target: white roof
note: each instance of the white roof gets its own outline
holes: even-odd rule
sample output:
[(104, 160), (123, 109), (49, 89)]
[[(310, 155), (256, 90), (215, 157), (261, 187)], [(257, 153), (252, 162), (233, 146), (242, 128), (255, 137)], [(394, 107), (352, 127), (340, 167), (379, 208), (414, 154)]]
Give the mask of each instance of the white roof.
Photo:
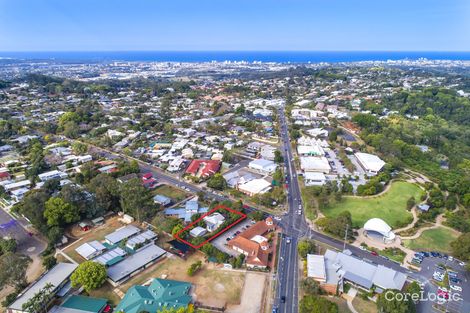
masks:
[(321, 156), (323, 157), (302, 157), (300, 158), (301, 164), (301, 169), (302, 169), (307, 172), (308, 171), (328, 172), (332, 169), (331, 168), (327, 159), (326, 158), (326, 157)]
[(391, 231), (391, 228), (386, 222), (379, 218), (373, 218), (369, 220), (364, 224), (364, 230), (377, 232), (381, 234), (388, 239), (392, 239), (395, 238), (395, 234)]
[(307, 276), (309, 277), (318, 278), (326, 280), (326, 274), (324, 256), (322, 255), (316, 255), (308, 254), (307, 257)]
[(326, 180), (326, 176), (321, 172), (305, 172), (304, 177), (307, 180)]
[(81, 245), (75, 249), (76, 252), (86, 259), (90, 259), (88, 258), (97, 252), (105, 251), (106, 247), (98, 241), (96, 240), (95, 240), (95, 241), (88, 242)]
[(28, 186), (32, 183), (31, 182), (30, 180), (23, 180), (18, 182), (7, 184), (4, 187), (6, 191), (13, 189)]
[(378, 156), (366, 153), (358, 152), (359, 153), (355, 153), (355, 155), (361, 164), (365, 169), (369, 171), (376, 172), (380, 171), (385, 164), (385, 162), (378, 157)]
[(268, 167), (275, 166), (275, 163), (272, 161), (264, 159), (257, 159), (255, 160), (254, 160), (249, 163), (249, 167), (258, 168), (264, 168)]
[(298, 154), (302, 155), (307, 154), (320, 155), (324, 155), (324, 151), (322, 147), (320, 145), (316, 144), (317, 145), (298, 145), (297, 148)]
[(208, 231), (205, 228), (198, 226), (194, 228), (190, 231), (190, 235), (194, 237), (202, 236)]
[(271, 183), (267, 182), (266, 180), (261, 178), (262, 179), (254, 179), (244, 184), (238, 186), (239, 189), (243, 191), (254, 194), (263, 193), (267, 191), (268, 191), (271, 186)]
[(42, 276), (39, 280), (32, 284), (29, 288), (25, 290), (23, 294), (12, 303), (9, 307), (9, 309), (20, 311), (23, 311), (22, 306), (25, 303), (30, 299), (37, 293), (44, 288), (47, 283), (51, 283), (55, 288), (62, 284), (73, 272), (78, 266), (77, 264), (67, 263), (59, 263), (51, 269)]

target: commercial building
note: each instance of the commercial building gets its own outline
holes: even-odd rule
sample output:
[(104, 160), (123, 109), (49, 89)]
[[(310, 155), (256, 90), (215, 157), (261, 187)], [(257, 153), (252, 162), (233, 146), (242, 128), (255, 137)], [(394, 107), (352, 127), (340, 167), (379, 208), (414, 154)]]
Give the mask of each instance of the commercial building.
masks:
[(331, 168), (328, 161), (326, 157), (315, 157), (309, 156), (311, 157), (302, 157), (300, 158), (301, 168), (304, 172), (320, 172), (326, 174), (328, 174), (331, 170)]
[(270, 247), (268, 239), (264, 237), (267, 233), (275, 230), (275, 224), (270, 216), (266, 220), (260, 221), (238, 235), (227, 243), (228, 247), (238, 252), (242, 253), (246, 256), (245, 261), (248, 267), (266, 268), (268, 266), (269, 258), (269, 254), (272, 253), (272, 247)]
[(326, 182), (326, 176), (321, 172), (305, 172), (304, 175), (304, 180), (305, 186), (321, 186), (325, 184)]
[(274, 173), (276, 171), (277, 165), (272, 161), (264, 159), (258, 159), (251, 161), (248, 165), (249, 168), (254, 170), (260, 173), (267, 175)]
[(238, 190), (250, 196), (253, 196), (258, 194), (262, 194), (268, 192), (271, 188), (271, 183), (265, 180), (266, 179), (259, 178), (261, 179), (254, 179), (246, 183), (242, 184), (238, 186)]
[(166, 254), (166, 251), (159, 247), (154, 244), (150, 244), (139, 250), (130, 256), (115, 264), (107, 268), (107, 275), (110, 280), (111, 284), (115, 286), (125, 281), (142, 270), (148, 267), (153, 264), (159, 259)]
[(99, 255), (104, 251), (106, 250), (106, 247), (101, 243), (100, 242), (95, 240), (95, 241), (88, 242), (81, 245), (74, 250), (80, 255), (87, 260), (94, 258)]
[(105, 240), (108, 244), (113, 245), (117, 244), (123, 240), (129, 238), (134, 235), (138, 234), (141, 230), (137, 227), (132, 225), (128, 225), (126, 226), (121, 228), (106, 236), (105, 235)]
[(37, 280), (30, 285), (7, 309), (6, 312), (11, 313), (28, 312), (23, 309), (23, 304), (27, 303), (34, 295), (40, 291), (48, 284), (52, 284), (53, 288), (52, 293), (54, 295), (58, 293), (60, 289), (66, 285), (69, 280), (69, 278), (78, 266), (77, 264), (65, 263), (59, 263), (44, 274)]
[(315, 256), (313, 257), (307, 256), (307, 274), (319, 282), (321, 287), (329, 293), (335, 293), (338, 289), (341, 293), (346, 282), (366, 291), (370, 291), (372, 287), (375, 287), (375, 292), (381, 293), (386, 289), (394, 289), (401, 290), (407, 280), (407, 276), (402, 273), (381, 265), (371, 264), (353, 256), (346, 250), (343, 252), (336, 252), (328, 249), (323, 257)]
[(375, 175), (382, 169), (385, 164), (385, 162), (378, 157), (378, 156), (366, 153), (358, 152), (359, 153), (355, 153), (355, 158), (356, 157), (359, 163), (367, 173), (369, 175)]
[(72, 295), (65, 300), (60, 306), (54, 306), (48, 313), (96, 313), (109, 312), (111, 307), (107, 304), (107, 299), (90, 297), (79, 295)]
[(165, 308), (177, 310), (181, 308), (187, 308), (193, 299), (190, 297), (191, 283), (172, 280), (160, 279), (157, 278), (153, 280), (149, 286), (139, 286), (141, 285), (132, 286), (127, 292), (116, 308), (115, 312), (131, 313), (150, 312), (158, 312)]

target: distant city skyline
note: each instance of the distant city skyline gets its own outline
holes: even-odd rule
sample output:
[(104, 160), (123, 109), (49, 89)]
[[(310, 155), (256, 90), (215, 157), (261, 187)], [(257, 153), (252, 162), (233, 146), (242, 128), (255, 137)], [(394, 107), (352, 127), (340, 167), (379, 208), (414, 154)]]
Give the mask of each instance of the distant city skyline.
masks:
[(470, 0), (417, 0), (413, 1), (397, 0), (380, 1), (376, 0), (298, 0), (258, 1), (240, 0), (163, 1), (127, 0), (116, 1), (108, 0), (93, 1), (89, 0), (0, 0), (0, 51), (470, 51)]

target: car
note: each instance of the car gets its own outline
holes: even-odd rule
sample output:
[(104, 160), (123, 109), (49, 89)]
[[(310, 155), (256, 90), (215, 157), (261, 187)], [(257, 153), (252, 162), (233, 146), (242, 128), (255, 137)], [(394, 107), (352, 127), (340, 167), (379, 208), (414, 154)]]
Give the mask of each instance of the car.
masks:
[(443, 266), (439, 265), (437, 265), (436, 268), (440, 270), (445, 271), (445, 268)]
[(378, 256), (378, 253), (375, 251), (371, 251), (371, 255)]
[(457, 278), (450, 277), (449, 279), (452, 283), (456, 284), (457, 283), (461, 283), (462, 281), (461, 279)]
[(450, 257), (449, 255), (448, 260), (452, 262), (454, 259), (451, 255)]
[(277, 216), (275, 216), (274, 219), (280, 221), (281, 219), (281, 217)]
[(450, 285), (450, 288), (453, 290), (461, 292), (462, 290), (463, 289), (459, 286), (455, 285)]
[(460, 261), (459, 264), (460, 266), (464, 267), (466, 265), (465, 262)]
[(367, 251), (367, 248), (363, 246), (359, 246), (360, 249), (364, 251)]
[(444, 280), (442, 279), (444, 278), (440, 277), (433, 276), (433, 279), (439, 282), (442, 282)]
[(285, 303), (286, 299), (285, 295), (284, 297), (283, 295), (281, 298), (281, 303)]
[(422, 262), (422, 260), (417, 258), (413, 258), (412, 261), (412, 263), (417, 264), (421, 264)]
[(301, 215), (302, 213), (301, 209), (300, 211), (299, 209), (297, 212), (298, 215)]
[(431, 256), (434, 257), (438, 257), (438, 253), (433, 251), (434, 252), (430, 252)]
[(431, 255), (427, 252), (423, 252), (425, 251), (421, 252), (424, 257), (428, 257)]
[(291, 243), (291, 238), (290, 237), (286, 237), (286, 243), (289, 244)]
[(457, 278), (458, 274), (457, 276), (457, 273), (449, 271), (448, 272), (448, 276), (453, 278)]
[(277, 307), (273, 307), (272, 309), (272, 313), (278, 313), (278, 308)]

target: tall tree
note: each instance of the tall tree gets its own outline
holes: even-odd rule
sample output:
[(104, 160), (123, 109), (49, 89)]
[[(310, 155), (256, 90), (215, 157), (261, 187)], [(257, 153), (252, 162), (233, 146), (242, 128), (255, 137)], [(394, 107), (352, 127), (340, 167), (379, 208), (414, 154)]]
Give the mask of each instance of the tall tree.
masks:
[(85, 290), (85, 291), (89, 292), (102, 286), (105, 281), (107, 276), (106, 267), (102, 264), (97, 262), (91, 261), (86, 261), (81, 263), (74, 272), (71, 277), (72, 286), (75, 287), (82, 286)]
[(124, 212), (133, 216), (139, 221), (142, 221), (153, 215), (155, 207), (149, 190), (144, 187), (139, 179), (131, 179), (131, 180), (122, 184), (120, 190), (120, 201), (121, 207)]
[(27, 282), (26, 279), (26, 271), (29, 264), (31, 260), (28, 256), (16, 254), (9, 251), (0, 257), (0, 290), (7, 286), (13, 286), (17, 288), (24, 288)]
[(63, 226), (67, 224), (72, 223), (79, 220), (79, 215), (72, 205), (57, 197), (51, 197), (45, 204), (44, 218), (45, 216), (48, 226)]

